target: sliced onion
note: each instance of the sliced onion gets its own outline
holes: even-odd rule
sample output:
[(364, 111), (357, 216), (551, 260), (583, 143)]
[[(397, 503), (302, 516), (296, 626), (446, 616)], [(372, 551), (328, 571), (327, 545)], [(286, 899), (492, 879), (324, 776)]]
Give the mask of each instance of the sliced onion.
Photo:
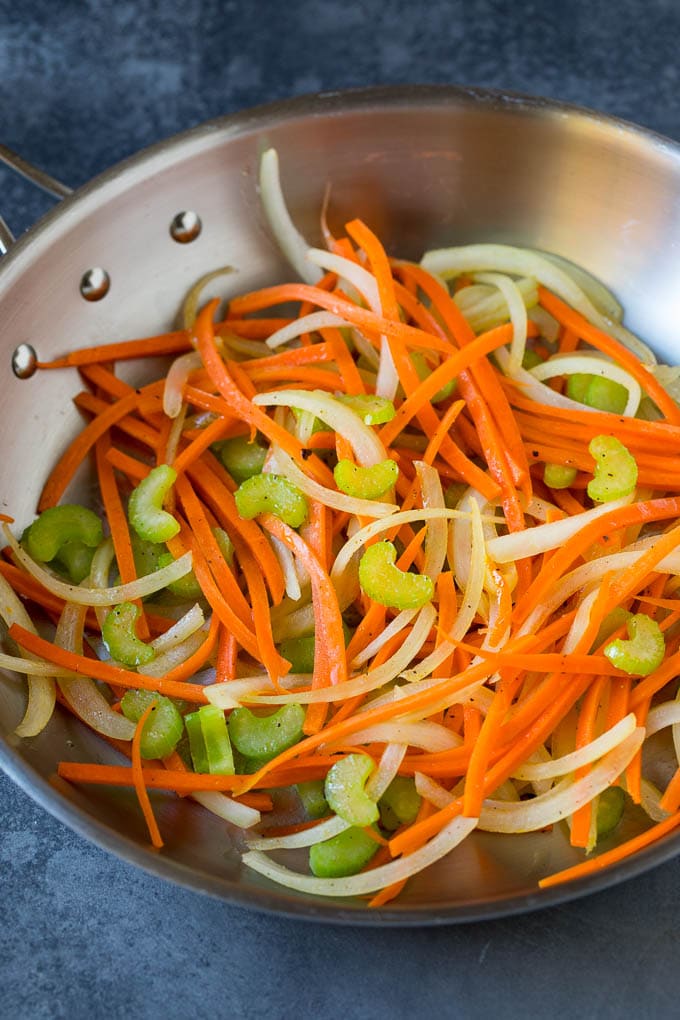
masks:
[(597, 587), (591, 591), (581, 600), (569, 630), (566, 636), (561, 650), (564, 655), (570, 654), (578, 650), (578, 646), (590, 620), (593, 605), (597, 599), (600, 589)]
[(414, 776), (416, 790), (421, 797), (429, 802), (439, 809), (445, 809), (455, 799), (451, 792), (447, 790), (440, 784), (425, 774), (415, 771)]
[(515, 833), (534, 831), (555, 823), (571, 815), (615, 782), (628, 765), (641, 746), (645, 736), (644, 727), (638, 727), (613, 750), (608, 753), (586, 776), (576, 781), (569, 779), (564, 780), (548, 792), (528, 801), (523, 801), (516, 804), (500, 801), (485, 800), (478, 825), (484, 831)]
[(421, 609), (411, 632), (402, 645), (385, 663), (367, 673), (334, 686), (305, 691), (297, 691), (291, 694), (274, 694), (244, 695), (243, 702), (250, 704), (285, 704), (289, 702), (296, 702), (301, 704), (326, 703), (343, 700), (374, 691), (395, 679), (413, 660), (427, 639), (436, 617), (436, 612), (430, 603)]
[(286, 477), (306, 495), (324, 505), (340, 511), (359, 516), (378, 518), (395, 513), (397, 509), (396, 504), (353, 497), (341, 492), (327, 488), (305, 474), (286, 452), (277, 447), (272, 454), (271, 470)]
[(513, 330), (513, 336), (510, 349), (509, 364), (509, 371), (511, 375), (522, 366), (526, 346), (528, 321), (526, 308), (522, 294), (516, 282), (506, 275), (495, 273), (483, 273), (476, 276), (478, 281), (494, 286), (500, 291), (507, 306)]
[(273, 235), (284, 255), (301, 279), (310, 284), (316, 284), (322, 276), (322, 272), (305, 258), (310, 246), (294, 225), (287, 208), (281, 187), (278, 154), (272, 147), (264, 152), (261, 158), (259, 175), (260, 195), (263, 209)]
[(73, 676), (72, 671), (65, 668), (56, 666), (44, 660), (32, 659), (0, 653), (0, 668), (12, 672), (24, 674), (34, 677), (46, 677)]
[(299, 578), (296, 569), (294, 556), (287, 546), (273, 535), (269, 535), (269, 541), (280, 564), (284, 579), (286, 595), (291, 599), (295, 601), (299, 601), (302, 595)]
[(380, 799), (396, 776), (406, 753), (407, 749), (406, 743), (400, 742), (387, 743), (376, 769), (370, 776), (365, 786), (366, 795), (376, 802)]
[(387, 455), (384, 446), (374, 431), (362, 421), (359, 415), (326, 392), (285, 389), (267, 393), (257, 394), (252, 401), (259, 406), (277, 406), (294, 407), (309, 411), (330, 425), (332, 429), (344, 436), (354, 449), (358, 462), (364, 466), (372, 466), (386, 459)]
[[(628, 391), (627, 403), (621, 415), (633, 417), (637, 413), (642, 395), (642, 388), (636, 379), (617, 364), (602, 357), (582, 353), (557, 355), (532, 368), (529, 373), (540, 382), (562, 375), (581, 373), (593, 375), (616, 382)], [(513, 367), (509, 366), (510, 374), (513, 374)]]
[(247, 829), (252, 827), (261, 821), (261, 815), (259, 811), (244, 804), (234, 800), (224, 794), (213, 791), (196, 791), (191, 794), (192, 799), (196, 801), (212, 813), (240, 828)]
[[(479, 283), (463, 288), (453, 295), (454, 302), (458, 305), (469, 324), (476, 333), (488, 330), (508, 320), (508, 307), (503, 295), (498, 288)], [(522, 278), (514, 281), (525, 307), (535, 309), (538, 301), (538, 292), (535, 280), (528, 278)]]
[(649, 737), (667, 727), (680, 724), (680, 701), (674, 700), (657, 705), (650, 710), (645, 721), (645, 727), (648, 738)]
[(221, 276), (230, 275), (236, 271), (232, 266), (223, 266), (200, 277), (193, 285), (187, 295), (184, 302), (182, 312), (183, 328), (188, 331), (192, 330), (196, 319), (198, 306), (202, 296), (202, 292), (207, 285), (215, 279)]
[(352, 668), (356, 669), (375, 656), (380, 649), (389, 641), (402, 631), (413, 619), (417, 615), (418, 609), (403, 610), (394, 618), (382, 632), (368, 644), (356, 655), (351, 664)]
[(163, 411), (168, 417), (176, 419), (182, 410), (184, 388), (191, 373), (202, 367), (202, 360), (198, 352), (192, 351), (175, 358), (167, 371), (163, 392)]
[(537, 780), (550, 779), (568, 774), (585, 765), (591, 764), (612, 750), (633, 733), (636, 728), (636, 718), (632, 712), (607, 731), (586, 745), (562, 757), (548, 761), (522, 764), (513, 771), (513, 778), (532, 782)]
[(379, 743), (399, 743), (405, 746), (416, 747), (431, 753), (441, 752), (459, 747), (462, 742), (460, 737), (442, 725), (432, 722), (406, 722), (399, 721), (376, 724), (352, 735), (352, 745)]
[(171, 670), (181, 665), (200, 648), (206, 639), (208, 629), (204, 628), (193, 632), (179, 643), (168, 648), (148, 663), (137, 667), (138, 672), (147, 676), (162, 677)]
[(327, 840), (350, 828), (351, 824), (336, 816), (320, 821), (317, 825), (285, 836), (257, 837), (248, 839), (248, 849), (266, 852), (283, 849), (294, 849), (308, 847)]
[(161, 653), (178, 645), (204, 625), (205, 619), (203, 611), (200, 605), (196, 603), (171, 627), (157, 638), (153, 639), (150, 643), (157, 653)]
[(349, 325), (346, 320), (337, 315), (324, 311), (317, 311), (296, 319), (274, 332), (266, 341), (267, 346), (271, 351), (307, 333), (317, 332), (325, 328), (334, 327), (345, 327)]
[[(267, 674), (259, 674), (255, 676), (243, 677), (233, 680), (210, 684), (204, 687), (204, 693), (209, 702), (225, 710), (230, 710), (236, 708), (245, 703), (248, 697), (259, 692), (274, 691), (274, 686)], [(300, 686), (309, 686), (312, 674), (296, 674), (290, 673), (283, 677), (278, 679), (278, 687), (292, 690)]]
[[(120, 713), (114, 711), (104, 696), (91, 678), (75, 674), (68, 678), (58, 678), (59, 687), (64, 698), (75, 714), (93, 730), (107, 737), (127, 741), (132, 740), (135, 732), (135, 724)], [(68, 651), (81, 655), (83, 650), (82, 640), (86, 611), (86, 607), (68, 603), (64, 608), (57, 626), (54, 641), (55, 645)]]
[(393, 401), (399, 386), (399, 377), (389, 342), (386, 336), (381, 336), (380, 343), (380, 351), (377, 376), (375, 383), (375, 391), (376, 395)]
[(357, 875), (338, 879), (317, 878), (292, 871), (273, 861), (257, 850), (243, 854), (243, 864), (279, 884), (303, 892), (333, 897), (356, 896), (374, 892), (384, 887), (406, 879), (423, 870), (446, 855), (467, 837), (477, 825), (477, 819), (457, 817), (423, 847), (411, 854)]
[[(448, 532), (446, 519), (434, 519), (428, 523), (422, 572), (436, 582), (444, 566), (446, 555)], [(417, 461), (414, 465), (420, 482), (423, 506), (425, 508), (445, 509), (445, 501), (439, 474), (433, 467), (421, 461)]]
[(513, 562), (519, 558), (537, 555), (559, 547), (591, 522), (607, 513), (631, 504), (634, 499), (632, 495), (605, 503), (569, 517), (491, 539), (486, 544), (487, 553), (494, 562), (499, 563)]
[(310, 248), (305, 255), (309, 263), (334, 273), (339, 277), (348, 281), (352, 286), (368, 303), (372, 311), (378, 314), (382, 314), (381, 306), (377, 284), (374, 276), (367, 270), (355, 262), (334, 253), (322, 249)]
[(136, 600), (158, 591), (189, 573), (192, 565), (192, 557), (189, 551), (167, 566), (132, 582), (108, 588), (86, 588), (62, 582), (40, 566), (24, 551), (7, 526), (3, 525), (5, 537), (18, 561), (43, 587), (65, 601), (90, 606), (108, 606)]
[(641, 806), (648, 816), (655, 822), (660, 822), (669, 817), (669, 813), (659, 806), (662, 795), (658, 788), (646, 779), (642, 778), (640, 784)]
[[(43, 730), (51, 718), (56, 701), (56, 688), (53, 673), (48, 675), (27, 674), (28, 700), (24, 716), (14, 732), (19, 737), (34, 737)], [(0, 574), (0, 615), (9, 628), (15, 623), (34, 634), (37, 632), (23, 604), (2, 574)], [(22, 656), (27, 659), (36, 659), (31, 654), (22, 652)]]
[(543, 252), (533, 249), (526, 249), (533, 254), (537, 254), (554, 264), (572, 278), (603, 316), (620, 323), (623, 317), (623, 308), (613, 294), (602, 282), (581, 266), (570, 261), (555, 253)]

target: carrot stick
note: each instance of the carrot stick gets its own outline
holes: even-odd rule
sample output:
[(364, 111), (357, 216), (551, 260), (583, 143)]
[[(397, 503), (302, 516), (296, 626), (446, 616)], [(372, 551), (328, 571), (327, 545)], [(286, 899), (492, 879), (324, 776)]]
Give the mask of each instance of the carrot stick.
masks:
[(144, 778), (144, 772), (142, 767), (141, 748), (141, 742), (144, 726), (155, 706), (155, 702), (151, 702), (142, 713), (136, 727), (132, 742), (132, 773), (135, 789), (149, 832), (152, 844), (156, 849), (160, 849), (164, 845), (153, 811), (149, 798)]
[(10, 635), (21, 647), (47, 661), (81, 675), (88, 676), (124, 688), (150, 690), (169, 697), (173, 697), (204, 705), (207, 701), (202, 689), (193, 685), (149, 676), (70, 652), (56, 646), (50, 642), (26, 630), (18, 624), (13, 624), (9, 631)]

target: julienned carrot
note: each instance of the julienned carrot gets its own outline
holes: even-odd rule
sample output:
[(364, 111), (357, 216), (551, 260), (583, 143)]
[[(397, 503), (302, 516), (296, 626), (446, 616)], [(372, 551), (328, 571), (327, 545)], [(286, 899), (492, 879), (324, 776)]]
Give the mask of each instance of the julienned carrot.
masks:
[(87, 365), (182, 353), (191, 349), (190, 337), (187, 331), (183, 330), (138, 340), (126, 341), (79, 349), (47, 362), (37, 362), (40, 369), (52, 369)]
[(145, 783), (141, 754), (141, 742), (144, 726), (154, 708), (155, 703), (151, 702), (143, 712), (137, 724), (132, 743), (132, 774), (136, 793), (150, 834), (152, 845), (157, 849), (161, 849), (164, 844), (152, 808)]
[[(162, 789), (186, 794), (209, 791), (234, 793), (245, 777), (241, 775), (224, 775), (202, 774), (186, 771), (176, 771), (149, 766), (142, 769), (144, 783), (150, 789)], [(98, 785), (134, 786), (132, 769), (126, 766), (105, 765), (62, 761), (58, 766), (57, 772), (60, 777), (69, 781)], [(324, 775), (337, 758), (320, 756), (315, 760), (278, 773), (267, 781), (267, 788), (279, 788)], [(234, 798), (245, 802), (245, 793)]]
[(69, 652), (26, 630), (18, 624), (13, 624), (9, 632), (19, 646), (47, 661), (70, 670), (81, 675), (88, 676), (123, 688), (142, 689), (204, 705), (208, 701), (201, 688), (191, 684), (153, 677), (138, 673), (94, 659)]
[(641, 834), (608, 851), (574, 866), (539, 880), (539, 887), (548, 888), (569, 881), (580, 879), (597, 873), (625, 859), (652, 844), (677, 828), (680, 824), (680, 811), (666, 819), (660, 822)]

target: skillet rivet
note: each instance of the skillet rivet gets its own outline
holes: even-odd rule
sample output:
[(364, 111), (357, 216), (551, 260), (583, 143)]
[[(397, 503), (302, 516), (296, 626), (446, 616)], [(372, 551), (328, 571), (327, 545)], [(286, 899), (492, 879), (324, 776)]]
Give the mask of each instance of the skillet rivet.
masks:
[(170, 233), (172, 238), (177, 242), (181, 244), (186, 244), (195, 240), (201, 232), (202, 228), (202, 222), (198, 214), (190, 210), (185, 210), (176, 214), (170, 225)]
[(12, 369), (16, 377), (20, 379), (26, 379), (31, 377), (35, 372), (37, 368), (37, 355), (33, 346), (27, 343), (23, 343), (18, 345), (12, 355), (11, 361)]
[(80, 292), (83, 298), (91, 302), (98, 301), (105, 297), (109, 290), (111, 281), (108, 273), (102, 267), (93, 267), (85, 272), (82, 277), (80, 283)]

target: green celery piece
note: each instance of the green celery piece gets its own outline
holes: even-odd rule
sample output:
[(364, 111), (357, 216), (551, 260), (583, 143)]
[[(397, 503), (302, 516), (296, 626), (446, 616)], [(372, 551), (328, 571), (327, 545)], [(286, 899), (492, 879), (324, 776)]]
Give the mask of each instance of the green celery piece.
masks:
[(189, 737), (192, 760), (197, 773), (233, 775), (235, 771), (232, 748), (224, 712), (215, 706), (207, 705), (184, 717), (184, 721)]
[(300, 705), (291, 703), (283, 706), (268, 716), (257, 716), (245, 707), (235, 709), (230, 715), (228, 725), (231, 740), (235, 748), (248, 759), (258, 759), (263, 763), (270, 760), (302, 739), (305, 711)]
[[(177, 580), (172, 582), (166, 586), (168, 590), (183, 600), (188, 601), (199, 599), (203, 594), (193, 569), (185, 575)], [(174, 561), (175, 557), (167, 550), (160, 555), (159, 562), (159, 568), (167, 566)]]
[(325, 815), (328, 811), (328, 805), (324, 793), (324, 780), (311, 780), (304, 782), (298, 783), (296, 788), (304, 809), (309, 818), (319, 818)]
[(527, 371), (543, 363), (543, 359), (539, 355), (534, 349), (527, 347), (523, 355), (522, 366)]
[[(420, 351), (413, 351), (411, 354), (411, 359), (421, 382), (426, 380), (430, 376), (434, 370), (430, 366), (424, 356)], [(443, 386), (432, 396), (431, 403), (436, 404), (444, 401), (452, 395), (456, 387), (457, 383), (457, 379), (452, 379)]]
[(148, 759), (165, 758), (175, 750), (184, 732), (184, 726), (181, 714), (171, 699), (149, 691), (132, 689), (125, 692), (121, 701), (121, 708), (126, 718), (137, 723), (150, 703), (156, 703), (144, 726), (142, 734), (140, 750), (143, 758)]
[(625, 408), (628, 400), (628, 392), (624, 386), (612, 380), (594, 374), (574, 373), (567, 377), (566, 393), (568, 397), (582, 404), (613, 414), (621, 414)]
[(250, 442), (246, 436), (240, 436), (225, 440), (219, 444), (219, 456), (222, 463), (234, 480), (239, 484), (262, 472), (267, 452), (257, 441)]
[[(295, 673), (312, 673), (314, 668), (315, 644), (315, 634), (311, 634), (284, 640), (278, 645), (278, 649), (283, 658), (291, 663), (291, 671)], [(343, 620), (343, 632), (346, 646), (348, 645), (353, 632)]]
[(448, 509), (453, 509), (457, 508), (458, 504), (467, 490), (468, 486), (464, 483), (452, 483), (444, 490), (444, 496), (445, 504)]
[(324, 791), (329, 806), (338, 816), (351, 825), (364, 827), (375, 823), (379, 817), (379, 810), (376, 802), (365, 793), (365, 783), (375, 768), (374, 761), (366, 754), (352, 753), (334, 764), (330, 769), (326, 777)]
[(162, 464), (152, 469), (148, 474), (131, 493), (128, 505), (128, 516), (131, 525), (140, 538), (156, 543), (166, 542), (176, 535), (180, 529), (179, 523), (171, 514), (164, 510), (162, 504), (176, 480), (176, 471), (170, 465)]
[(599, 795), (598, 800), (596, 816), (597, 838), (599, 839), (607, 835), (614, 830), (622, 819), (625, 803), (625, 793), (619, 786), (610, 786)]
[(597, 649), (620, 627), (627, 623), (631, 618), (633, 614), (622, 607), (617, 606), (608, 613), (603, 620), (599, 628), (598, 633), (592, 646), (592, 652)]
[(415, 819), (421, 806), (421, 797), (416, 791), (414, 778), (405, 776), (395, 776), (378, 803), (382, 827), (393, 831), (403, 824), (411, 824)]
[(245, 519), (252, 519), (260, 514), (271, 512), (292, 528), (299, 528), (308, 516), (308, 506), (304, 495), (294, 484), (284, 477), (274, 474), (261, 474), (248, 479), (240, 485), (235, 494), (235, 499), (239, 515)]
[(135, 632), (135, 626), (141, 612), (138, 606), (129, 602), (124, 602), (112, 608), (107, 614), (102, 627), (102, 639), (109, 653), (113, 659), (127, 666), (134, 667), (150, 663), (155, 657), (155, 651), (153, 647), (140, 639)]
[(60, 549), (52, 562), (64, 570), (72, 584), (79, 584), (89, 575), (95, 550), (81, 541), (77, 540), (65, 543)]
[(658, 669), (665, 657), (665, 639), (658, 623), (646, 614), (635, 614), (628, 619), (626, 625), (630, 640), (616, 639), (605, 647), (604, 654), (613, 665), (630, 675), (646, 676)]
[(366, 425), (382, 425), (392, 420), (396, 413), (393, 402), (386, 398), (375, 395), (365, 394), (354, 395), (340, 394), (336, 399), (350, 407), (361, 419)]
[(359, 579), (362, 590), (373, 600), (384, 605), (402, 610), (420, 608), (430, 601), (434, 594), (434, 584), (429, 576), (400, 571), (395, 565), (397, 552), (393, 542), (381, 541), (368, 547), (361, 558), (359, 566)]
[(549, 488), (558, 489), (563, 489), (567, 488), (573, 484), (577, 475), (577, 469), (572, 467), (557, 464), (545, 463), (543, 479), (545, 483)]
[(588, 483), (587, 492), (592, 500), (603, 503), (622, 498), (633, 492), (637, 484), (638, 472), (636, 461), (624, 445), (613, 436), (601, 435), (591, 440), (588, 449), (595, 462), (594, 478)]
[(89, 548), (95, 549), (103, 540), (103, 532), (101, 520), (94, 512), (82, 506), (74, 504), (66, 504), (45, 510), (25, 531), (22, 540), (31, 558), (40, 562), (51, 562), (68, 543), (80, 542)]
[(357, 465), (348, 460), (340, 460), (334, 469), (334, 479), (339, 490), (352, 497), (370, 500), (377, 500), (396, 484), (399, 473), (398, 464), (393, 460), (387, 459), (369, 467)]
[(379, 849), (379, 844), (366, 833), (363, 828), (351, 827), (328, 840), (313, 845), (309, 852), (309, 868), (315, 876), (321, 878), (341, 878), (356, 874), (367, 865)]

